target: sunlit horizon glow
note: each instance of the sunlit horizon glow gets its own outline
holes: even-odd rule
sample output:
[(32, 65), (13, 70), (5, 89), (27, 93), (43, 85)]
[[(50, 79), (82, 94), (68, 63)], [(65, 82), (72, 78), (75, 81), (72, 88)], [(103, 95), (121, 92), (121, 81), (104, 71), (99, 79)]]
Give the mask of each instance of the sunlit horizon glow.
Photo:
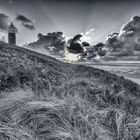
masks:
[(64, 60), (65, 60), (70, 63), (74, 63), (78, 61), (80, 58), (79, 54), (77, 54), (69, 53), (66, 49), (64, 52)]

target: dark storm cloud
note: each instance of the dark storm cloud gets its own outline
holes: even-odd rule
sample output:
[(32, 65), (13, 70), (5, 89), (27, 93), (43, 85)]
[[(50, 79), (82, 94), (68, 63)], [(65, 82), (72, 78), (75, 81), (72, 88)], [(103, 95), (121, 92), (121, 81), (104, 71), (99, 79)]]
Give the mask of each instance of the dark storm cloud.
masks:
[(8, 21), (9, 17), (3, 13), (0, 13), (0, 30), (5, 31), (7, 30), (8, 26)]
[(23, 15), (19, 14), (18, 14), (16, 18), (16, 20), (26, 23), (32, 23), (32, 20), (31, 20)]
[(84, 51), (83, 47), (80, 42), (81, 40), (79, 39), (83, 36), (80, 34), (79, 34), (75, 36), (68, 41), (68, 44), (67, 49), (70, 53), (79, 54), (77, 53), (82, 53)]
[(84, 52), (82, 53), (81, 54), (81, 58), (85, 59), (89, 59), (90, 60), (91, 59), (95, 59), (100, 57), (104, 57), (106, 55), (106, 51), (104, 50), (105, 48), (105, 44), (101, 42), (97, 43), (96, 45), (92, 45), (88, 46)]
[(19, 14), (16, 16), (16, 20), (21, 22), (22, 25), (26, 28), (30, 30), (35, 30), (35, 28), (34, 24), (32, 20), (24, 16), (24, 15)]

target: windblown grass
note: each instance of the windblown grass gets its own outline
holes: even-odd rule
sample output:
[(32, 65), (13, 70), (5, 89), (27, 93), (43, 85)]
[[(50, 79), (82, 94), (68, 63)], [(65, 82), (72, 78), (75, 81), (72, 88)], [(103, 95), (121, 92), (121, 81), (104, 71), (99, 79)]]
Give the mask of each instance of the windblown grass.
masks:
[[(92, 104), (78, 96), (67, 96), (60, 98), (56, 96), (52, 96), (45, 98), (39, 98), (33, 93), (29, 91), (21, 91), (23, 92), (18, 91), (19, 95), (14, 97), (14, 92), (6, 95), (0, 102), (0, 138), (3, 140), (11, 139), (9, 140), (71, 140), (100, 140), (98, 139), (107, 140), (121, 140), (138, 139), (140, 136), (140, 119), (125, 112), (115, 109), (109, 108), (103, 109), (99, 109), (94, 103)], [(20, 98), (17, 97), (21, 94)], [(22, 95), (25, 94), (26, 96)]]

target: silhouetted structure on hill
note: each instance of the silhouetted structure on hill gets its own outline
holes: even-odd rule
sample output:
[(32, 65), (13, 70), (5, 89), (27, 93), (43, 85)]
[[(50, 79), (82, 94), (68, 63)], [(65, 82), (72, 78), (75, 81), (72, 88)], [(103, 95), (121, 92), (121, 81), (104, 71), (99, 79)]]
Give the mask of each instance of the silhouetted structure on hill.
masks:
[(8, 29), (8, 43), (11, 45), (16, 45), (16, 38), (17, 28), (13, 25), (15, 24), (11, 23)]

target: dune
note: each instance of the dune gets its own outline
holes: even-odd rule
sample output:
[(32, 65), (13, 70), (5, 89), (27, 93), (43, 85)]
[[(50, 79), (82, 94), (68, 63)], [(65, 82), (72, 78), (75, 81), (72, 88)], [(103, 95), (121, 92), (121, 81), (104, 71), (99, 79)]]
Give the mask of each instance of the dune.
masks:
[(5, 140), (121, 140), (140, 139), (140, 86), (133, 82), (122, 77), (117, 76), (106, 71), (87, 66), (65, 63), (48, 56), (23, 48), (16, 46), (10, 46), (4, 43), (0, 43), (0, 139)]

